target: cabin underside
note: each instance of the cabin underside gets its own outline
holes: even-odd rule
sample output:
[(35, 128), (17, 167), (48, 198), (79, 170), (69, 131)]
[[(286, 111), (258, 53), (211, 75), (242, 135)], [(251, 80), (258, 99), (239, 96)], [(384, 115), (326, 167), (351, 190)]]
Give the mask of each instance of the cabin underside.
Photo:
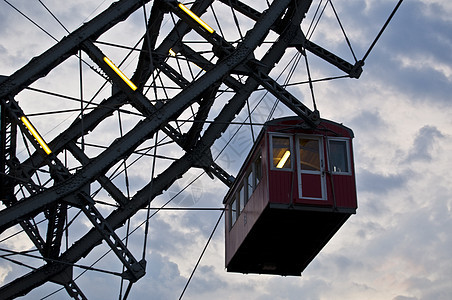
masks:
[(294, 207), (282, 206), (272, 206), (268, 205), (265, 209), (226, 267), (228, 272), (267, 274), (273, 274), (285, 276), (300, 276), (307, 266), (338, 230), (355, 210), (351, 209), (339, 209), (334, 211), (330, 208), (304, 207), (298, 204)]

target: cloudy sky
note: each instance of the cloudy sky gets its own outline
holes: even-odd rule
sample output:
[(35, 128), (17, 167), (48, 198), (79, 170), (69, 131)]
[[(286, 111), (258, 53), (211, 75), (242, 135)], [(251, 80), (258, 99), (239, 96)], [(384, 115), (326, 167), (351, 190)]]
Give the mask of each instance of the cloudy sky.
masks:
[[(322, 117), (343, 123), (353, 129), (355, 134), (354, 145), (359, 207), (357, 211), (306, 269), (301, 277), (286, 277), (227, 273), (224, 268), (224, 226), (221, 222), (184, 295), (185, 299), (368, 299), (413, 300), (450, 299), (452, 294), (452, 181), (449, 170), (452, 166), (452, 105), (452, 2), (444, 0), (406, 0), (367, 59), (360, 79), (342, 79), (317, 83), (314, 87), (316, 102)], [(134, 285), (129, 299), (178, 299), (197, 260), (219, 216), (220, 211), (184, 211), (173, 210), (160, 212), (150, 220), (150, 234), (146, 252), (147, 276)], [(54, 44), (54, 40), (9, 6), (5, 1), (0, 1), (0, 75), (9, 75)], [(395, 0), (373, 1), (344, 0), (334, 2), (358, 59), (362, 57), (396, 4)], [(112, 1), (66, 1), (42, 0), (71, 32), (107, 7)], [(205, 174), (173, 201), (175, 207), (220, 207), (227, 189), (217, 180), (212, 181)], [(113, 299), (118, 297), (120, 280), (116, 277), (97, 272), (88, 272), (76, 281), (90, 299)], [(329, 8), (313, 36), (312, 40), (351, 61), (352, 57)], [(8, 0), (59, 40), (67, 33), (43, 8), (39, 1)], [(36, 86), (78, 97), (78, 60), (68, 62), (51, 81), (44, 81)], [(231, 173), (236, 172), (251, 145), (242, 130), (216, 161)], [(167, 201), (201, 173), (194, 169), (156, 200), (156, 206)], [(0, 260), (0, 284), (5, 284), (29, 269)], [(339, 71), (310, 55), (312, 78), (342, 75)], [(59, 289), (57, 285), (47, 284), (27, 294), (23, 299), (40, 299)], [(52, 127), (54, 122), (35, 120), (46, 139), (51, 140), (58, 132), (58, 127)], [(120, 271), (116, 257), (108, 255), (95, 267)], [(15, 239), (2, 243), (0, 247), (21, 250), (31, 249), (31, 244)], [(138, 169), (131, 177), (136, 183), (137, 189), (149, 180), (149, 171), (143, 176)], [(141, 255), (142, 240), (141, 236), (130, 240), (130, 248), (137, 256)], [(233, 133), (231, 129), (214, 146), (213, 153), (217, 155)], [(291, 90), (301, 98), (310, 101), (308, 89)], [(94, 251), (92, 259), (82, 263), (87, 264), (106, 253), (104, 248)], [(126, 45), (134, 36), (129, 32), (117, 38)], [(67, 293), (60, 291), (46, 299), (67, 299)], [(40, 111), (23, 96), (23, 107)], [(58, 122), (64, 128), (72, 120), (63, 116)], [(287, 111), (279, 106), (274, 116), (285, 116)], [(300, 81), (305, 80), (304, 66), (300, 64)], [(97, 89), (98, 85), (94, 87), (86, 86), (86, 94)], [(32, 259), (15, 257), (34, 266)], [(144, 22), (142, 10), (135, 23)], [(59, 104), (44, 100), (51, 109)], [(110, 131), (111, 137), (105, 144), (118, 136)], [(260, 107), (256, 115), (269, 107)]]

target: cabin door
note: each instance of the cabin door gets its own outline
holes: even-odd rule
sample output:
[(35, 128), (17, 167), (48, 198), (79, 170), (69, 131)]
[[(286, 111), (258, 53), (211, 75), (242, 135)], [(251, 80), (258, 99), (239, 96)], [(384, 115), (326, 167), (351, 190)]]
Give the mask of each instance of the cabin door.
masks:
[(324, 168), (325, 166), (323, 152), (323, 143), (321, 137), (303, 136), (297, 137), (298, 178), (300, 199), (325, 200), (325, 175)]

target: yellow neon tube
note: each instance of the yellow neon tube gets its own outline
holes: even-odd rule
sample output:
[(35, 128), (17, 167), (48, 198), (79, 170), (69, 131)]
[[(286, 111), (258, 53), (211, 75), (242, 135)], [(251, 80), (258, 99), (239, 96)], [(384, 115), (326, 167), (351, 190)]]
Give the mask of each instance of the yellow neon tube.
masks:
[(193, 19), (198, 23), (210, 33), (213, 33), (214, 31), (209, 25), (202, 20), (195, 14), (189, 9), (184, 5), (181, 3), (179, 3), (179, 7)]
[(283, 156), (277, 165), (276, 168), (283, 168), (283, 167), (290, 156), (290, 151), (287, 150), (284, 154)]
[(23, 123), (27, 128), (46, 153), (48, 155), (52, 152), (48, 146), (44, 141), (42, 138), (32, 125), (24, 115), (23, 117), (22, 115), (21, 120)]
[(131, 89), (135, 91), (137, 88), (137, 86), (125, 75), (122, 72), (109, 58), (105, 57), (103, 59), (123, 80)]

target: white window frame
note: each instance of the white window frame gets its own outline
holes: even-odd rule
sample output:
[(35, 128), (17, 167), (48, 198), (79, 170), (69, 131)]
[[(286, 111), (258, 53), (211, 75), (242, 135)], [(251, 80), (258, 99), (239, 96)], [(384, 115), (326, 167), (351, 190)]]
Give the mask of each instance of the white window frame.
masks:
[[(262, 180), (263, 178), (263, 172), (262, 159), (263, 159), (261, 150), (259, 151), (252, 161), (253, 179), (253, 194), (254, 192)], [(260, 157), (260, 165), (259, 167), (260, 171), (260, 175), (259, 182), (257, 182), (257, 165), (256, 163), (259, 157)]]
[[(296, 142), (296, 156), (297, 170), (298, 190), (299, 198), (310, 200), (323, 201), (327, 200), (327, 190), (325, 172), (325, 164), (324, 145), (324, 141), (323, 136), (319, 135), (305, 135), (301, 134), (295, 136)], [(301, 138), (315, 140), (319, 140), (320, 171), (301, 170), (301, 165), (300, 148), (299, 139)], [(307, 197), (303, 197), (302, 192), (303, 192), (301, 178), (301, 173), (306, 174), (320, 175), (321, 184), (321, 189), (322, 197), (320, 198)]]
[[(238, 216), (242, 213), (245, 207), (246, 203), (245, 198), (247, 197), (246, 192), (245, 180), (243, 180), (237, 191), (238, 206)], [(243, 190), (243, 195), (242, 193)], [(238, 217), (236, 218), (238, 219)]]
[[(247, 169), (246, 175), (244, 179), (244, 183), (246, 186), (245, 195), (246, 201), (245, 206), (251, 197), (254, 192), (255, 188), (255, 177), (254, 166), (254, 162), (253, 162), (250, 167), (248, 171)], [(251, 174), (251, 187), (250, 185), (248, 181), (248, 180)], [(251, 189), (251, 194), (250, 192)]]
[[(230, 204), (229, 206), (230, 208), (230, 227), (229, 229), (230, 231), (235, 224), (238, 218), (239, 214), (238, 213), (237, 196), (238, 195), (234, 194), (233, 199)], [(233, 216), (233, 211), (235, 211), (235, 219)], [(235, 209), (234, 207), (235, 205)]]
[[(328, 137), (327, 140), (327, 155), (328, 169), (332, 174), (337, 175), (352, 175), (351, 163), (350, 142), (351, 142), (349, 138), (333, 137)], [(348, 171), (346, 172), (340, 172), (334, 171), (332, 170), (330, 154), (330, 141), (338, 141), (345, 142), (346, 144), (346, 150), (347, 164)]]
[[(269, 152), (270, 164), (270, 168), (271, 170), (282, 171), (292, 171), (293, 169), (294, 161), (295, 157), (293, 154), (294, 149), (293, 144), (293, 135), (285, 134), (271, 133), (269, 134), (270, 144)], [(289, 138), (289, 151), (291, 151), (290, 160), (291, 158), (290, 164), (290, 168), (276, 168), (273, 164), (273, 137), (278, 137)]]

